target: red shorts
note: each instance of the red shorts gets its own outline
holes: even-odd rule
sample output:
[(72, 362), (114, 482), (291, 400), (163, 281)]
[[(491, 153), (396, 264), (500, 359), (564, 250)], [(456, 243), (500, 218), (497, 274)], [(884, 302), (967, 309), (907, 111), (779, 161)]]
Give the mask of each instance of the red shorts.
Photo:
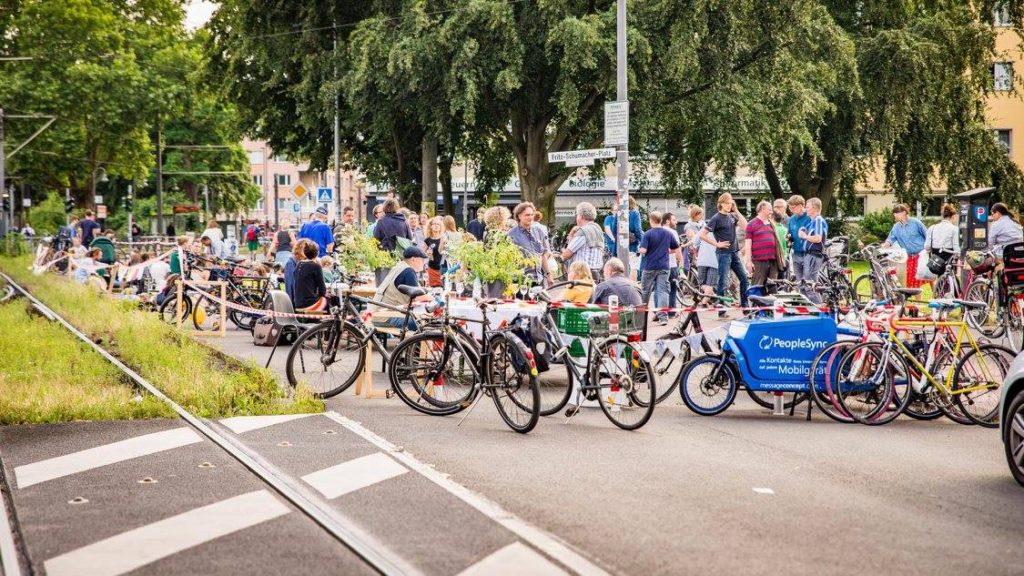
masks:
[(440, 271), (432, 269), (428, 267), (427, 270), (428, 287), (442, 287), (441, 275)]
[(906, 264), (906, 284), (908, 288), (917, 288), (928, 282), (917, 279), (916, 274), (917, 266), (921, 253), (913, 255), (909, 255)]

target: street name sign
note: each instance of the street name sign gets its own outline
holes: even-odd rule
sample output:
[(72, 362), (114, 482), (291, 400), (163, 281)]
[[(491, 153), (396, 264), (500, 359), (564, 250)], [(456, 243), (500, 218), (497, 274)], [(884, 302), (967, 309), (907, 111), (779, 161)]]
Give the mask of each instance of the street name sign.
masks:
[(566, 166), (573, 167), (588, 166), (593, 165), (596, 160), (603, 159), (610, 159), (615, 157), (616, 151), (612, 148), (595, 149), (570, 151), (552, 152), (548, 154), (549, 163), (560, 163), (564, 162)]

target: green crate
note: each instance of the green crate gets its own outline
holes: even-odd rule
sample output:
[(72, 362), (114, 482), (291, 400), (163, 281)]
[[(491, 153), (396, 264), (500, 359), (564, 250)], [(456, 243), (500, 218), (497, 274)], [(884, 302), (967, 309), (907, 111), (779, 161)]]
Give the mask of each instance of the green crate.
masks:
[[(570, 335), (583, 336), (591, 336), (591, 329), (589, 321), (582, 315), (587, 312), (608, 312), (601, 308), (559, 308), (557, 315), (557, 327), (559, 332)], [(619, 332), (624, 333), (641, 331), (643, 329), (644, 315), (641, 311), (624, 310), (619, 312)], [(598, 323), (598, 333), (604, 335), (608, 334), (607, 319)]]

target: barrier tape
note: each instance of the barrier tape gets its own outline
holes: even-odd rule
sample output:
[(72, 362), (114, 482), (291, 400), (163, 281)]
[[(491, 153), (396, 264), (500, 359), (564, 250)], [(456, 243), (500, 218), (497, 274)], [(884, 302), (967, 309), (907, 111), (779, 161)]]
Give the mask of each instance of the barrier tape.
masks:
[(288, 318), (301, 318), (325, 320), (331, 317), (329, 314), (308, 314), (286, 313), (263, 309), (254, 308), (242, 305), (220, 297), (206, 291), (198, 284), (193, 281), (185, 280), (185, 285), (218, 304), (222, 304), (227, 308), (257, 316), (264, 316)]

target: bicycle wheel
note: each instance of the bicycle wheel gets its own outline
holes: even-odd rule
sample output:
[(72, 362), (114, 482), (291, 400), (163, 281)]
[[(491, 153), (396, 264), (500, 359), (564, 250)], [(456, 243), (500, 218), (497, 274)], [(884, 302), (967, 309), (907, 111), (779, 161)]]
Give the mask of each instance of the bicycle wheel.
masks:
[(610, 421), (620, 428), (626, 430), (636, 430), (643, 426), (651, 417), (657, 399), (654, 374), (653, 370), (642, 349), (635, 343), (620, 335), (607, 338), (595, 347), (598, 351), (597, 357), (590, 360), (590, 385), (596, 388), (599, 404)]
[(358, 328), (349, 323), (339, 324), (332, 320), (320, 324), (304, 332), (291, 347), (286, 362), (286, 377), (293, 388), (303, 382), (317, 398), (329, 398), (346, 390), (356, 379), (362, 371), (365, 361), (365, 355), (362, 340), (364, 335)]
[(200, 295), (196, 301), (192, 311), (191, 317), (195, 330), (199, 331), (216, 330), (220, 330), (220, 304), (216, 302), (204, 295)]
[[(681, 346), (679, 356), (673, 355), (667, 346), (651, 364), (658, 381), (658, 396), (655, 402), (659, 404), (674, 392), (678, 384), (678, 376), (682, 369), (691, 359), (693, 352), (685, 342)], [(672, 335), (658, 337), (658, 341), (667, 341), (680, 338), (680, 336)], [(672, 373), (673, 367), (678, 368), (678, 372)]]
[(834, 342), (822, 349), (812, 361), (808, 374), (810, 396), (816, 407), (829, 418), (838, 422), (847, 423), (853, 423), (854, 419), (847, 414), (843, 409), (834, 393), (836, 382), (841, 381), (844, 377), (838, 370), (838, 365), (844, 354), (858, 343), (852, 340)]
[(896, 366), (903, 360), (897, 356), (887, 357), (886, 350), (882, 343), (868, 342), (856, 345), (845, 353), (838, 366), (838, 374), (846, 376), (837, 382), (834, 391), (844, 411), (857, 422), (868, 425), (874, 425), (886, 423), (896, 418), (905, 406), (891, 406), (893, 398), (893, 382), (895, 374), (908, 374), (905, 366)]
[(856, 279), (853, 284), (853, 289), (858, 302), (863, 303), (881, 299), (881, 292), (877, 287), (870, 274), (863, 274)]
[(1024, 305), (1019, 297), (1011, 296), (1004, 311), (1003, 324), (1005, 328), (1005, 334), (1009, 347), (1014, 351), (1020, 351), (1022, 346), (1022, 339), (1024, 339)]
[(454, 414), (469, 406), (479, 391), (476, 386), (481, 378), (477, 368), (478, 362), (475, 344), (471, 342), (455, 342), (455, 337), (443, 332), (422, 332), (400, 342), (392, 353), (389, 372), (393, 392), (410, 407), (424, 414), (439, 416)]
[[(171, 293), (164, 301), (161, 305), (158, 313), (161, 320), (169, 324), (176, 324), (178, 315), (178, 306), (176, 294)], [(192, 314), (193, 304), (191, 299), (187, 294), (183, 294), (182, 301), (182, 312), (181, 316), (183, 322), (188, 322)]]
[[(929, 403), (933, 404), (949, 419), (961, 425), (974, 425), (973, 421), (965, 415), (956, 405), (951, 395), (943, 393), (932, 387), (924, 393)], [(949, 349), (942, 351), (936, 359), (934, 364), (930, 369), (934, 377), (942, 382), (946, 382), (950, 371), (955, 368), (954, 357)]]
[(964, 300), (970, 301), (985, 302), (989, 306), (985, 309), (964, 310), (964, 319), (970, 327), (980, 331), (984, 335), (991, 338), (997, 338), (1003, 335), (1005, 328), (999, 320), (997, 312), (996, 293), (990, 281), (983, 278), (973, 280), (965, 292)]
[(514, 335), (499, 332), (490, 337), (488, 364), (486, 371), (486, 379), (492, 398), (499, 413), (506, 424), (516, 432), (525, 434), (532, 430), (536, 425), (540, 415), (541, 398), (536, 378), (537, 372), (524, 344)]
[(1004, 347), (992, 344), (984, 344), (975, 349), (971, 349), (960, 360), (956, 368), (952, 390), (954, 402), (963, 413), (978, 425), (991, 428), (999, 427), (999, 388), (1009, 371), (1009, 367), (1014, 358), (1014, 352)]
[(736, 376), (721, 354), (703, 356), (685, 365), (679, 376), (679, 388), (684, 404), (692, 411), (703, 416), (711, 416), (721, 413), (733, 402), (738, 388)]
[[(568, 367), (567, 362), (571, 361), (568, 348), (562, 355), (551, 362), (548, 370), (539, 374), (536, 378), (540, 396), (540, 416), (547, 416), (557, 413), (562, 410), (569, 400), (573, 388), (572, 383), (572, 373)], [(547, 329), (544, 333), (548, 336), (547, 348), (552, 354), (564, 347), (561, 342), (560, 335), (556, 332), (552, 335)], [(560, 364), (566, 367), (564, 371), (555, 369)]]

